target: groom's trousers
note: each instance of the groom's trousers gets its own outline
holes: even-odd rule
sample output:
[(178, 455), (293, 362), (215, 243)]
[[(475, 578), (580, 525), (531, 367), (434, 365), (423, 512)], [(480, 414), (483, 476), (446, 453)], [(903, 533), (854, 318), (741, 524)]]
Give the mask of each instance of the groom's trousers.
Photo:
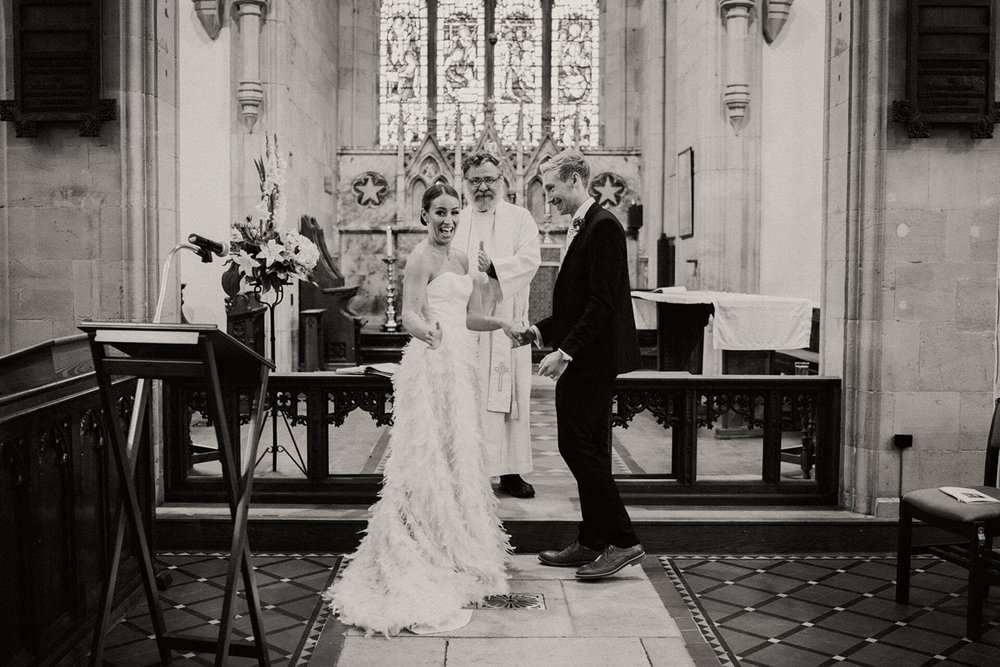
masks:
[(609, 544), (620, 547), (629, 547), (639, 543), (612, 475), (611, 450), (611, 387), (614, 377), (577, 377), (568, 371), (559, 378), (556, 387), (556, 402), (559, 452), (577, 481), (581, 506), (582, 518), (578, 539), (581, 544), (592, 549), (601, 550)]

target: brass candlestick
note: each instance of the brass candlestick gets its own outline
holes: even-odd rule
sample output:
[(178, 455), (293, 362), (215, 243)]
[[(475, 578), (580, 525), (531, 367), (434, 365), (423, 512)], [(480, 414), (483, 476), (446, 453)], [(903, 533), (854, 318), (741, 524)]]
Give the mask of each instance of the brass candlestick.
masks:
[(550, 212), (547, 209), (543, 217), (543, 233), (542, 244), (547, 244), (545, 245), (553, 244), (553, 240), (550, 236), (551, 221), (552, 217)]
[(399, 330), (399, 325), (396, 320), (395, 297), (396, 288), (395, 285), (395, 264), (398, 259), (394, 256), (388, 256), (381, 258), (387, 267), (386, 319), (384, 324), (380, 327), (383, 332), (395, 332)]

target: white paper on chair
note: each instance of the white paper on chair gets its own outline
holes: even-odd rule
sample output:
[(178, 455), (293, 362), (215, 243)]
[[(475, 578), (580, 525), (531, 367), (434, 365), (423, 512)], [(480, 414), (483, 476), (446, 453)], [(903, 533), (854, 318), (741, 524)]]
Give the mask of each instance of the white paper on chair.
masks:
[(1000, 499), (995, 498), (975, 489), (960, 487), (939, 487), (940, 491), (955, 498), (960, 502), (967, 503), (1000, 502)]

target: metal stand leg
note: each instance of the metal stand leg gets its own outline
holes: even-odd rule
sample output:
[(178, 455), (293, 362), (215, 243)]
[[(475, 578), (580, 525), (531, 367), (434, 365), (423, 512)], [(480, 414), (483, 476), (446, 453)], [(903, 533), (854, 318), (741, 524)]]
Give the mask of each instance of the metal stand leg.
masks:
[(215, 359), (211, 347), (206, 346), (204, 350), (208, 360), (210, 385), (208, 389), (209, 404), (215, 417), (216, 433), (220, 446), (220, 456), (231, 514), (234, 524), (219, 633), (215, 664), (219, 667), (224, 665), (229, 654), (232, 637), (233, 606), (236, 598), (237, 570), (241, 571), (253, 631), (258, 665), (269, 665), (269, 654), (265, 643), (258, 592), (253, 574), (251, 556), (248, 545), (247, 523), (257, 445), (263, 427), (263, 410), (268, 381), (266, 368), (261, 373), (260, 387), (257, 394), (255, 419), (248, 435), (248, 451), (242, 472), (236, 466), (230, 434), (224, 417), (222, 389), (215, 371)]
[[(143, 379), (138, 380), (128, 436), (124, 439), (119, 414), (111, 408), (114, 404), (110, 378), (102, 369), (100, 363), (95, 363), (98, 386), (106, 412), (110, 443), (121, 483), (121, 498), (117, 516), (115, 540), (111, 561), (111, 570), (103, 588), (99, 610), (99, 624), (95, 632), (90, 659), (90, 665), (103, 665), (103, 656), (122, 552), (126, 524), (130, 530), (138, 555), (142, 583), (149, 610), (161, 663), (168, 664), (172, 659), (167, 641), (165, 624), (155, 580), (150, 549), (146, 537), (135, 487), (134, 475), (138, 454), (138, 442), (149, 395), (149, 380)], [(103, 350), (92, 341), (91, 346), (95, 361), (103, 358)]]

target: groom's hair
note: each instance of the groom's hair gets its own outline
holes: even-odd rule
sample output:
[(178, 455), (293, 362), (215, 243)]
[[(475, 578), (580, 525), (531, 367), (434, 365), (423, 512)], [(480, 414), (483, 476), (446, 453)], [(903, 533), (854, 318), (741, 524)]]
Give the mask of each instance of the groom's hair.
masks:
[(479, 150), (471, 153), (464, 159), (462, 165), (463, 175), (467, 174), (473, 168), (489, 163), (496, 165), (499, 169), (501, 166), (499, 157), (493, 152), (486, 150)]
[(540, 174), (554, 169), (559, 180), (565, 182), (569, 181), (574, 173), (579, 174), (581, 181), (585, 187), (589, 180), (590, 168), (581, 152), (573, 149), (565, 149), (548, 160), (542, 163), (539, 169)]

